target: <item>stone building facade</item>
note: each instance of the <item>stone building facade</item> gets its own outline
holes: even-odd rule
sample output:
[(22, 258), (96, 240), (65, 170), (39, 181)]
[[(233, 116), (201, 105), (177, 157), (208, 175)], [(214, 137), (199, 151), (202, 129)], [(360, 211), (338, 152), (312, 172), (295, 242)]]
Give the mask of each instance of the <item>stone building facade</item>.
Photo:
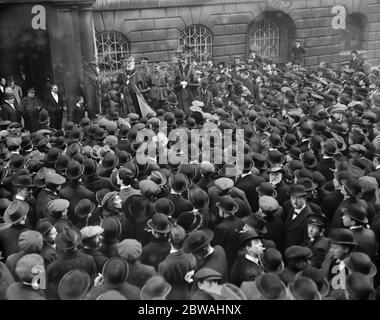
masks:
[[(374, 67), (380, 64), (380, 2), (376, 0), (198, 0), (52, 0), (48, 1), (34, 0), (3, 0), (0, 6), (0, 74), (15, 73), (20, 62), (34, 64), (32, 72), (36, 81), (43, 81), (37, 77), (38, 70), (51, 74), (54, 79), (64, 90), (70, 108), (76, 95), (83, 93), (89, 106), (96, 112), (97, 104), (95, 100), (96, 92), (84, 69), (83, 61), (100, 61), (110, 69), (121, 68), (121, 60), (127, 56), (132, 55), (138, 59), (143, 55), (152, 60), (169, 60), (172, 52), (180, 45), (187, 44), (196, 47), (199, 60), (211, 58), (215, 61), (231, 62), (237, 57), (245, 59), (250, 49), (257, 49), (261, 55), (268, 56), (279, 62), (289, 59), (289, 50), (295, 39), (299, 39), (306, 50), (304, 65), (311, 68), (316, 66), (322, 61), (335, 65), (349, 61), (349, 50), (358, 49)], [(45, 31), (30, 30), (31, 8), (38, 3), (45, 5), (47, 13), (47, 27)], [(338, 5), (343, 6), (346, 13), (346, 29), (334, 29), (332, 25), (333, 18), (337, 15), (333, 7)], [(22, 39), (27, 43), (31, 37), (41, 44), (34, 49), (24, 45), (17, 39)]]

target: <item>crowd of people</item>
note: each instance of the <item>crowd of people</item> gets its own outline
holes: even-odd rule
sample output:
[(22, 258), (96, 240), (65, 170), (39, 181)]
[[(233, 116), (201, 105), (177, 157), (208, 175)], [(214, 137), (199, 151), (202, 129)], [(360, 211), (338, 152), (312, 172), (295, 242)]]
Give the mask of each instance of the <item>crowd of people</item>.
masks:
[[(191, 52), (179, 52), (168, 64), (155, 63), (151, 71), (148, 59), (143, 56), (141, 65), (128, 69), (121, 79), (111, 79), (112, 88), (103, 97), (103, 115), (93, 116), (85, 107), (83, 96), (78, 98), (70, 121), (63, 122), (64, 100), (53, 83), (50, 92), (43, 100), (37, 97), (33, 88), (27, 88), (25, 95), (1, 77), (0, 144), (0, 300), (151, 300), (155, 299), (182, 300), (373, 300), (379, 296), (380, 197), (380, 69), (364, 69), (355, 51), (350, 66), (334, 68), (324, 63), (314, 70), (308, 71), (297, 63), (288, 63), (280, 66), (252, 52), (245, 63), (238, 59), (232, 64), (207, 62), (203, 64), (192, 63)], [(232, 144), (223, 133), (229, 130), (235, 135)], [(244, 141), (243, 151), (237, 147), (239, 136)], [(153, 145), (160, 156), (146, 152)], [(150, 107), (142, 110), (141, 101)]]

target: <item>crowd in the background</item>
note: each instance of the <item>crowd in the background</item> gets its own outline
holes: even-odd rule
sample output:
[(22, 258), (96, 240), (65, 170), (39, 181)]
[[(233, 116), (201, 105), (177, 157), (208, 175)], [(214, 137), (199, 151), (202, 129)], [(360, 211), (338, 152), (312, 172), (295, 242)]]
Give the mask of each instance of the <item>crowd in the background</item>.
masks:
[[(380, 70), (368, 67), (353, 51), (350, 65), (335, 67), (322, 63), (314, 70), (307, 70), (297, 63), (278, 65), (251, 52), (246, 63), (236, 59), (233, 64), (208, 62), (199, 64), (192, 62), (191, 52), (182, 51), (173, 56), (170, 62), (152, 64), (144, 56), (136, 68), (133, 63), (119, 76), (110, 79), (110, 88), (102, 96), (102, 115), (93, 116), (94, 106), (86, 106), (83, 97), (79, 97), (69, 113), (69, 121), (63, 121), (66, 106), (56, 84), (45, 97), (38, 97), (33, 87), (23, 89), (16, 83), (0, 78), (0, 253), (0, 299), (16, 300), (122, 299), (243, 300), (374, 300), (378, 295), (379, 278), (380, 204)], [(226, 129), (235, 133), (232, 143), (225, 138)], [(200, 134), (221, 138), (221, 145), (214, 139), (203, 139)], [(147, 153), (150, 145), (160, 152), (157, 156)], [(238, 148), (238, 137), (244, 140), (244, 151)]]

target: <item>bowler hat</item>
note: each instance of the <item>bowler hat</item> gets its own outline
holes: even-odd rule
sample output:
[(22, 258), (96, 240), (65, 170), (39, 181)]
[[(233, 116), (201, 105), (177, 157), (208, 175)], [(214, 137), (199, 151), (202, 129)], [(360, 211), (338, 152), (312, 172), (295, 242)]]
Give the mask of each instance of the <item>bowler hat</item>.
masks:
[(203, 189), (199, 188), (193, 188), (189, 190), (189, 192), (188, 197), (190, 201), (195, 209), (202, 209), (203, 207), (208, 206), (209, 201), (209, 197), (207, 193)]
[(301, 125), (300, 130), (301, 134), (306, 137), (310, 137), (312, 134), (312, 128), (309, 124), (305, 123)]
[(16, 171), (24, 167), (27, 162), (27, 159), (21, 155), (17, 154), (16, 154), (12, 156), (9, 165), (9, 169), (13, 171)]
[(210, 243), (214, 236), (214, 232), (208, 229), (203, 229), (205, 230), (199, 230), (195, 231), (188, 236), (185, 240), (183, 245), (183, 249), (185, 253), (193, 253), (199, 250)]
[(111, 153), (107, 153), (103, 159), (101, 164), (102, 166), (103, 167), (107, 169), (112, 169), (116, 167), (118, 163), (118, 158), (115, 154), (110, 152)]
[(263, 274), (256, 278), (255, 282), (258, 290), (260, 294), (264, 299), (269, 300), (287, 300), (288, 295), (286, 287), (277, 274), (273, 273), (267, 273)]
[(165, 234), (170, 233), (173, 227), (171, 223), (166, 215), (161, 213), (155, 213), (152, 218), (153, 219), (148, 220), (147, 223), (148, 227), (155, 231), (155, 232)]
[(174, 210), (174, 205), (172, 201), (166, 198), (160, 198), (153, 203), (153, 208), (155, 212), (156, 213), (160, 213), (170, 216), (173, 214)]
[(314, 281), (309, 278), (303, 277), (299, 276), (301, 277), (296, 278), (295, 281), (289, 284), (289, 290), (292, 295), (295, 299), (296, 300), (322, 300), (321, 294), (319, 293), (318, 288)]
[(80, 300), (84, 298), (89, 289), (91, 284), (91, 280), (89, 274), (83, 270), (79, 269), (75, 269), (68, 272), (63, 276), (59, 283), (58, 288), (58, 294), (61, 300)]
[(299, 184), (298, 184), (291, 186), (289, 193), (290, 196), (297, 197), (303, 197), (307, 195), (308, 193), (303, 185)]
[(370, 278), (373, 278), (377, 273), (377, 269), (374, 263), (373, 263), (368, 255), (362, 252), (352, 252), (349, 257), (348, 256), (345, 260), (345, 264), (348, 269), (352, 272), (358, 272)]
[(24, 201), (18, 200), (14, 200), (9, 204), (4, 213), (4, 219), (5, 223), (10, 224), (16, 224), (26, 217), (27, 214), (29, 210), (29, 204)]
[(165, 280), (162, 276), (157, 275), (152, 277), (147, 280), (145, 284), (142, 288), (140, 294), (141, 299), (144, 300), (165, 300), (167, 295), (169, 294), (172, 289), (172, 286), (167, 282)]
[(267, 182), (263, 182), (258, 186), (260, 187), (256, 187), (256, 190), (259, 195), (262, 196), (264, 195), (269, 196), (276, 198), (277, 194), (277, 192), (271, 183)]
[(310, 192), (314, 190), (319, 186), (313, 182), (314, 181), (308, 178), (301, 178), (297, 180), (297, 184), (303, 185), (305, 188), (306, 192)]
[(167, 183), (167, 179), (165, 175), (162, 172), (158, 171), (152, 171), (150, 177), (149, 175), (148, 180), (152, 180), (157, 186), (162, 186), (166, 184)]
[(267, 248), (259, 257), (262, 264), (262, 265), (267, 273), (271, 272), (273, 273), (280, 274), (284, 269), (284, 263), (282, 259), (282, 256), (280, 251), (274, 248)]
[(347, 277), (345, 284), (346, 290), (351, 300), (375, 300), (376, 296), (376, 293), (374, 289), (373, 284), (370, 278), (358, 272), (354, 272)]
[(177, 220), (177, 225), (183, 227), (187, 235), (188, 234), (189, 234), (195, 230), (197, 230), (201, 227), (203, 220), (202, 216), (199, 213), (191, 211), (187, 211), (180, 214)]
[(102, 274), (104, 279), (104, 283), (110, 287), (118, 287), (126, 282), (129, 273), (129, 269), (128, 265), (126, 261), (120, 257), (112, 257), (106, 261), (104, 265), (102, 270)]
[(36, 229), (42, 236), (46, 236), (51, 230), (54, 226), (50, 221), (46, 220), (39, 220), (39, 222), (37, 224)]
[(112, 216), (108, 216), (103, 219), (101, 223), (101, 227), (104, 229), (103, 236), (106, 240), (113, 240), (117, 239), (120, 235), (122, 231), (122, 229), (121, 222), (116, 217)]
[(328, 154), (329, 155), (337, 155), (339, 152), (337, 144), (335, 140), (336, 139), (331, 138), (329, 139), (328, 139), (323, 143), (322, 144), (324, 152)]
[(139, 182), (139, 188), (142, 195), (149, 198), (150, 197), (155, 196), (160, 192), (160, 188), (159, 187), (156, 183), (151, 180), (143, 180)]
[(175, 173), (169, 180), (170, 184), (173, 190), (178, 193), (183, 193), (186, 189), (187, 191), (188, 187), (189, 183), (187, 178), (184, 174), (180, 173)]
[(77, 204), (75, 208), (75, 215), (79, 217), (80, 218), (87, 218), (89, 214), (91, 214), (94, 210), (96, 206), (91, 200), (87, 199), (81, 199)]
[(329, 238), (331, 239), (331, 243), (340, 245), (351, 246), (353, 247), (357, 245), (357, 244), (354, 239), (354, 235), (352, 231), (348, 229), (342, 228), (334, 228), (330, 233)]
[(345, 189), (350, 196), (354, 198), (361, 198), (363, 194), (363, 191), (362, 186), (360, 182), (357, 178), (351, 177), (343, 180), (342, 183)]
[(262, 239), (262, 235), (261, 237), (254, 229), (249, 229), (240, 234), (239, 238), (240, 246), (244, 246), (249, 243), (249, 241), (257, 239)]
[(16, 187), (30, 188), (34, 186), (32, 178), (30, 175), (20, 175), (18, 176), (12, 180), (13, 185)]
[(46, 109), (42, 109), (39, 113), (39, 118), (38, 123), (41, 125), (45, 125), (50, 121), (50, 117), (48, 111)]
[(284, 163), (285, 161), (285, 157), (280, 151), (276, 150), (272, 150), (270, 151), (269, 151), (266, 158), (269, 164), (273, 165), (272, 166), (276, 165), (280, 165)]
[(54, 166), (57, 171), (63, 173), (65, 170), (67, 166), (70, 161), (70, 157), (69, 156), (65, 154), (61, 154), (57, 159)]
[(88, 158), (89, 159), (85, 159), (83, 163), (84, 168), (83, 175), (88, 177), (96, 175), (97, 171), (97, 164), (95, 160)]
[(298, 142), (296, 137), (295, 135), (290, 133), (286, 133), (283, 139), (285, 144), (290, 148), (297, 146)]
[(268, 167), (267, 161), (265, 156), (259, 153), (253, 153), (252, 156), (252, 158), (254, 162), (255, 167), (262, 170), (266, 170)]
[(63, 251), (65, 250), (69, 250), (77, 247), (81, 242), (82, 241), (81, 234), (77, 229), (73, 228), (66, 228), (68, 229), (63, 229), (63, 231), (58, 234), (56, 238), (56, 244), (58, 249)]
[(77, 161), (73, 160), (69, 162), (65, 171), (65, 176), (66, 174), (67, 179), (72, 180), (79, 179), (82, 175), (84, 170), (84, 166)]
[(232, 214), (238, 211), (239, 208), (237, 204), (231, 196), (222, 196), (221, 198), (220, 196), (219, 202), (216, 203), (216, 206), (221, 210), (226, 213)]
[(305, 151), (307, 152), (301, 154), (300, 157), (301, 160), (304, 166), (309, 169), (315, 168), (317, 165), (317, 160), (313, 152), (309, 151)]
[(266, 131), (268, 128), (268, 119), (264, 117), (260, 117), (255, 120), (255, 125), (256, 129), (257, 129), (261, 131)]
[(317, 286), (318, 290), (322, 297), (326, 297), (329, 293), (330, 289), (330, 286), (328, 280), (323, 276), (322, 272), (314, 267), (310, 266), (307, 266), (304, 270), (300, 272), (296, 275), (295, 279), (299, 279), (297, 278), (302, 277), (308, 278), (314, 281), (314, 282)]

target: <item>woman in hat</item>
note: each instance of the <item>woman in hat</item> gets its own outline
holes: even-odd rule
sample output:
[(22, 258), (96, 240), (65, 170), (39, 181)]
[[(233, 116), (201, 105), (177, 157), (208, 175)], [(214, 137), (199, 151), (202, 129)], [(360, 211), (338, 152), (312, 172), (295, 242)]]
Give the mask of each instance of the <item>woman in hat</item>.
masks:
[(20, 103), (20, 111), (24, 119), (25, 125), (25, 129), (31, 132), (36, 132), (39, 128), (38, 119), (39, 121), (39, 112), (43, 106), (41, 101), (39, 97), (35, 93), (35, 89), (32, 87), (27, 90), (27, 96), (23, 97)]

